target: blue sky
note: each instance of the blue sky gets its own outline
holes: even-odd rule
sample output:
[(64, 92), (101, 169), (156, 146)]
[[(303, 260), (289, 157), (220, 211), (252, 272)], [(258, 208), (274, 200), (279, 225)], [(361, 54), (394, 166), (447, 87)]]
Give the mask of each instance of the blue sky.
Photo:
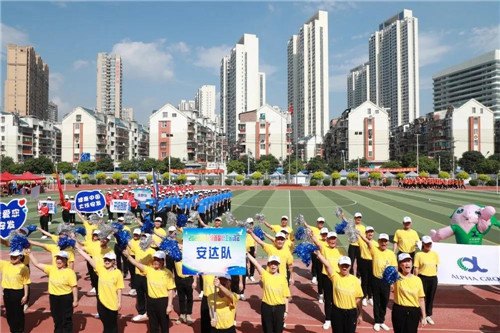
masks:
[(260, 69), (267, 73), (267, 103), (287, 107), (286, 43), (290, 36), (297, 33), (301, 25), (320, 8), (329, 11), (330, 118), (337, 117), (346, 107), (346, 76), (350, 69), (368, 60), (368, 38), (381, 22), (405, 8), (410, 9), (419, 20), (420, 48), (420, 114), (432, 111), (432, 75), (438, 71), (496, 48), (500, 48), (500, 3), (494, 2), (169, 2), (3, 2), (1, 10), (2, 57), (1, 74), (2, 106), (5, 67), (5, 45), (9, 42), (32, 45), (50, 66), (50, 96), (59, 106), (59, 118), (76, 106), (96, 107), (96, 61), (98, 52), (120, 52), (124, 65), (123, 106), (134, 107), (135, 119), (145, 124), (152, 110), (159, 108), (166, 103), (177, 105), (181, 99), (193, 99), (198, 87), (204, 84), (214, 84), (219, 93), (219, 61), (245, 32), (257, 34), (260, 44)]

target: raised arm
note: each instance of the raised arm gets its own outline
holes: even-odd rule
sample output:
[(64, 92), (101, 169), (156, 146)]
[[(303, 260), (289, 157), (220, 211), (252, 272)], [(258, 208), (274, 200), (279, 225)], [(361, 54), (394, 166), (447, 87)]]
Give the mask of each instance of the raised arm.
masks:
[(51, 233), (44, 230), (39, 227), (37, 227), (37, 231), (41, 232), (44, 235), (49, 237), (54, 236)]
[(248, 233), (254, 238), (255, 242), (259, 244), (262, 248), (263, 246), (264, 248), (265, 242), (261, 240), (261, 239), (256, 236), (252, 230), (248, 229), (247, 233)]
[(77, 243), (76, 245), (75, 243), (75, 247), (80, 254), (85, 260), (89, 262), (90, 265), (94, 268), (96, 268), (96, 263), (94, 259), (89, 256), (87, 252)]
[(268, 220), (264, 220), (263, 222), (266, 227), (272, 230), (272, 229), (271, 225), (266, 221)]
[(311, 237), (311, 238), (313, 242), (319, 249), (320, 250), (322, 249), (322, 245), (314, 234), (315, 233), (312, 233), (311, 229), (308, 229), (308, 232)]
[(124, 250), (123, 253), (125, 256), (129, 261), (131, 263), (139, 269), (140, 271), (144, 273), (145, 271), (145, 265), (142, 264), (137, 261), (129, 254), (127, 250)]
[(367, 245), (371, 250), (372, 246), (372, 242), (369, 242), (371, 241), (367, 239), (365, 235), (363, 235), (358, 231), (357, 230), (358, 237), (362, 239)]
[(230, 299), (231, 304), (234, 306), (233, 301), (233, 295), (231, 291), (223, 286), (218, 278), (215, 278), (214, 281), (214, 286), (220, 289), (224, 294), (226, 296)]
[(275, 242), (275, 237), (274, 237), (267, 233), (263, 231), (264, 234), (266, 238), (267, 238), (273, 242)]
[(247, 253), (247, 257), (252, 264), (253, 264), (260, 275), (262, 275), (262, 272), (264, 269), (253, 256), (249, 253)]
[(327, 271), (329, 276), (333, 274), (334, 271), (332, 267), (328, 261), (327, 262), (326, 258), (318, 251), (313, 252), (316, 254), (318, 258), (322, 263)]
[(32, 245), (40, 247), (44, 249), (45, 250), (47, 250), (46, 244), (36, 241), (29, 239), (28, 238), (28, 242)]
[(27, 249), (29, 250), (25, 250), (25, 252), (29, 254), (30, 262), (32, 264), (36, 267), (42, 271), (44, 271), (45, 264), (41, 264), (31, 251), (31, 250)]

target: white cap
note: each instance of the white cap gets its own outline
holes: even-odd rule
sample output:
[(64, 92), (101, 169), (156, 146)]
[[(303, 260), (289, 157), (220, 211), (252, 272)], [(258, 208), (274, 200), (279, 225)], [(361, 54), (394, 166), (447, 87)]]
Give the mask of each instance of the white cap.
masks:
[(345, 264), (349, 265), (350, 267), (351, 263), (351, 259), (347, 256), (343, 256), (339, 259), (338, 264), (339, 266)]
[(65, 251), (60, 251), (54, 256), (56, 257), (60, 257), (68, 259), (69, 257), (67, 252)]
[(325, 227), (320, 230), (320, 234), (328, 233), (328, 228)]
[(280, 237), (286, 239), (286, 235), (284, 233), (280, 232), (279, 232), (275, 235), (275, 239), (276, 238)]
[(423, 236), (422, 239), (422, 243), (426, 244), (431, 243), (433, 243), (432, 239), (430, 238), (432, 237), (425, 235), (427, 236)]
[(410, 222), (411, 224), (412, 220), (409, 216), (405, 216), (403, 219), (403, 223), (407, 223)]
[(103, 258), (112, 260), (116, 260), (116, 258), (117, 258), (115, 253), (111, 252), (106, 253), (103, 257)]
[(10, 256), (19, 256), (23, 255), (23, 252), (19, 250), (15, 250), (11, 252), (10, 251)]
[(380, 240), (382, 239), (389, 240), (389, 236), (385, 233), (381, 233), (380, 235), (379, 233), (378, 240)]
[(176, 227), (175, 226), (171, 226), (168, 228), (168, 232), (171, 232), (176, 231)]
[(47, 199), (50, 200), (51, 198), (51, 196), (48, 196)]
[(356, 212), (354, 215), (355, 219), (357, 217), (362, 217), (362, 214), (360, 212)]
[(124, 217), (120, 217), (119, 216), (118, 221), (124, 221)]
[(223, 278), (229, 280), (231, 280), (231, 276), (228, 274), (221, 274), (217, 275), (217, 278), (220, 278), (218, 279)]
[(135, 228), (133, 231), (134, 236), (135, 234), (139, 234), (140, 235), (141, 234), (141, 230), (139, 228)]
[(283, 233), (289, 234), (288, 229), (287, 228), (283, 228), (279, 231)]
[(288, 220), (288, 216), (284, 215), (280, 218), (283, 219), (284, 219)]
[(330, 231), (329, 233), (328, 231), (327, 238), (336, 237), (337, 237), (337, 233), (332, 231)]
[(370, 231), (374, 231), (374, 228), (371, 226), (367, 226), (365, 230), (365, 233)]
[(155, 258), (163, 259), (163, 261), (166, 257), (165, 253), (162, 251), (156, 251), (153, 256)]
[(97, 235), (101, 233), (101, 231), (97, 229), (95, 229), (92, 234), (95, 235), (93, 234), (97, 234)]
[(275, 255), (271, 255), (268, 259), (268, 263), (271, 262), (275, 261), (276, 262), (280, 263), (281, 261), (280, 262), (280, 257)]
[(69, 199), (69, 196), (67, 195), (64, 196), (65, 199)]
[(323, 217), (318, 217), (317, 220), (317, 222), (325, 222), (325, 218)]
[(222, 221), (223, 220), (219, 217), (217, 217), (213, 220), (215, 221), (216, 220)]
[(156, 217), (155, 219), (155, 223), (157, 221), (162, 222), (162, 218), (160, 217)]
[(72, 195), (71, 194), (70, 199), (74, 199), (74, 196)]
[(403, 261), (407, 259), (411, 259), (411, 256), (407, 253), (400, 253), (398, 256), (398, 262)]
[(254, 219), (250, 217), (246, 219), (246, 223), (254, 223)]

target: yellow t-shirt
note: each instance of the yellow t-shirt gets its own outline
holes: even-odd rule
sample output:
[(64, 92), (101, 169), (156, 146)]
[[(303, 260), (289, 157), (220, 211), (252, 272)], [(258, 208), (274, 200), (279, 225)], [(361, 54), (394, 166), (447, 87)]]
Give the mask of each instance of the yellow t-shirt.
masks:
[(4, 289), (13, 289), (18, 290), (23, 289), (24, 285), (31, 284), (30, 276), (30, 272), (28, 268), (24, 264), (20, 263), (15, 265), (8, 261), (0, 260), (0, 271), (2, 274), (1, 287)]
[(286, 238), (284, 245), (284, 247), (286, 247), (290, 253), (292, 256), (293, 254), (294, 248), (294, 244), (291, 240), (287, 239)]
[(145, 274), (147, 278), (148, 292), (148, 296), (151, 298), (157, 298), (168, 297), (168, 291), (176, 288), (173, 274), (170, 270), (165, 268), (157, 270), (149, 266), (145, 266)]
[(316, 238), (320, 238), (321, 231), (318, 227), (310, 226), (310, 228), (313, 234)]
[(94, 230), (98, 229), (98, 226), (93, 224), (88, 223), (88, 221), (84, 220), (83, 219), (83, 224), (86, 231), (86, 235), (84, 238), (86, 242), (91, 242), (92, 240), (92, 234)]
[[(345, 251), (336, 247), (335, 248), (331, 248), (328, 244), (325, 244), (325, 245), (321, 247), (321, 253), (333, 268), (334, 272), (340, 272), (340, 269), (338, 265), (338, 261), (340, 257), (345, 256)], [(327, 276), (328, 276), (328, 272), (323, 264), (322, 273), (323, 274)]]
[(333, 297), (334, 303), (337, 308), (344, 309), (352, 309), (356, 308), (356, 298), (363, 298), (363, 293), (360, 282), (354, 275), (345, 276), (335, 273), (329, 276), (329, 277), (332, 282), (333, 286)]
[(403, 229), (400, 229), (395, 232), (394, 238), (394, 242), (398, 244), (398, 251), (402, 252), (411, 253), (415, 251), (416, 246), (416, 242), (420, 240), (419, 236), (415, 230), (411, 229), (407, 231)]
[(268, 256), (268, 257), (274, 255), (278, 256), (280, 259), (280, 265), (279, 270), (280, 274), (284, 274), (286, 276), (287, 269), (287, 265), (289, 265), (293, 264), (293, 258), (285, 244), (281, 249), (278, 249), (273, 245), (265, 243), (263, 247), (264, 253), (265, 251)]
[[(287, 227), (283, 227), (280, 225), (271, 225), (271, 228), (275, 234), (281, 231), (281, 229), (285, 228), (288, 230), (289, 238), (291, 241), (295, 241), (294, 234), (292, 227), (286, 226)], [(273, 234), (272, 236), (274, 236)]]
[(397, 267), (397, 263), (396, 256), (394, 252), (387, 249), (382, 251), (377, 247), (371, 247), (372, 261), (373, 275), (377, 278), (381, 279), (384, 271), (386, 267), (391, 266)]
[(426, 253), (422, 251), (415, 254), (414, 267), (418, 268), (418, 273), (430, 277), (437, 276), (437, 265), (440, 264), (439, 257), (437, 253), (432, 250)]
[(77, 286), (77, 281), (75, 272), (71, 268), (58, 269), (57, 266), (49, 265), (44, 265), (44, 271), (49, 277), (48, 288), (49, 294), (54, 295), (66, 295), (72, 292), (72, 287)]
[(419, 298), (425, 297), (422, 281), (418, 276), (404, 277), (400, 274), (401, 279), (397, 280), (394, 286), (394, 302), (400, 306), (415, 307), (420, 307)]
[[(51, 253), (52, 255), (52, 265), (56, 266), (56, 259), (55, 255), (60, 252), (61, 250), (57, 245), (53, 244), (47, 244), (46, 247), (47, 251)], [(70, 247), (68, 247), (61, 251), (65, 251), (68, 253), (68, 262), (74, 262), (75, 260), (74, 249)]]
[[(361, 258), (365, 259), (366, 260), (372, 260), (372, 256), (367, 244), (363, 240), (359, 240), (360, 254)], [(378, 247), (378, 242), (372, 239), (371, 242), (372, 247)]]
[[(360, 224), (355, 224), (355, 229), (359, 231), (362, 235), (365, 235), (366, 231), (366, 227), (364, 225)], [(351, 242), (350, 245), (355, 246), (359, 246), (360, 242), (359, 243), (359, 238), (358, 236), (358, 241), (354, 242)], [(362, 239), (361, 242), (363, 242)]]
[(246, 252), (248, 252), (250, 251), (250, 247), (255, 247), (255, 241), (253, 237), (249, 235), (247, 235), (246, 238)]
[[(215, 306), (217, 322), (216, 325), (216, 329), (225, 329), (233, 327), (236, 313), (236, 308), (239, 297), (236, 293), (232, 293), (232, 300), (226, 296), (224, 297), (219, 297), (217, 294)], [(214, 307), (214, 297), (208, 297), (208, 303), (209, 307)]]
[(99, 245), (91, 244), (93, 245), (89, 247), (85, 246), (85, 250), (94, 260), (96, 264), (97, 265), (104, 264), (103, 257), (106, 253), (113, 252), (113, 250), (107, 246), (103, 249), (100, 245), (100, 242), (94, 242), (92, 243), (96, 243)]
[(122, 273), (120, 270), (116, 269), (111, 270), (107, 270), (104, 265), (97, 265), (95, 270), (98, 277), (98, 296), (100, 301), (104, 306), (110, 310), (114, 311), (118, 311), (118, 300), (117, 289), (124, 289), (124, 283)]
[(262, 271), (263, 294), (262, 301), (263, 302), (271, 306), (285, 304), (286, 298), (290, 297), (290, 292), (287, 280), (285, 275), (281, 274), (277, 275), (273, 275), (266, 271)]
[(131, 256), (135, 256), (135, 252), (134, 250), (135, 246), (139, 246), (140, 239), (136, 240), (132, 238), (129, 243), (130, 243), (130, 248), (129, 246), (128, 251)]
[[(155, 250), (151, 248), (149, 248), (145, 251), (143, 251), (139, 245), (139, 242), (135, 243), (137, 244), (132, 244), (134, 253), (135, 253), (135, 260), (142, 264), (147, 266), (151, 266), (153, 261), (153, 257), (155, 252)], [(135, 270), (136, 274), (137, 274), (144, 276), (146, 275), (143, 272), (137, 268)]]
[[(164, 238), (167, 237), (167, 231), (164, 229), (160, 227), (161, 228), (154, 228), (155, 233), (156, 232)], [(156, 236), (156, 235), (153, 231), (153, 241), (159, 244), (157, 245), (161, 245), (160, 244), (163, 239), (161, 239), (161, 237)], [(156, 247), (155, 243), (151, 242), (151, 247)]]
[(177, 261), (173, 264), (175, 265), (176, 275), (180, 278), (186, 278), (190, 276), (182, 274), (182, 261)]
[(203, 285), (203, 293), (206, 297), (210, 298), (211, 294), (212, 296), (214, 292), (214, 282), (215, 276), (207, 275), (202, 275)]

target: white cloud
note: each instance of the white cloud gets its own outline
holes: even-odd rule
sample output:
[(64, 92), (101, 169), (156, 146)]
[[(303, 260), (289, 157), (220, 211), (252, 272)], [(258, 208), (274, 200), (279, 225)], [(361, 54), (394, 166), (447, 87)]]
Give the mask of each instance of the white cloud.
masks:
[(368, 40), (369, 36), (370, 36), (370, 32), (367, 32), (359, 34), (352, 36), (351, 35), (351, 40), (364, 39)]
[(312, 0), (310, 1), (304, 1), (297, 4), (303, 6), (305, 12), (311, 13), (315, 12), (319, 10), (324, 10), (330, 12), (335, 12), (342, 11), (357, 7), (356, 3), (348, 1), (339, 1), (335, 0), (319, 1)]
[(340, 74), (338, 75), (334, 75), (329, 77), (329, 90), (332, 92), (341, 92), (345, 93), (347, 89), (347, 74)]
[(423, 32), (419, 34), (419, 66), (422, 67), (432, 64), (440, 62), (452, 49), (452, 45), (446, 45), (444, 41), (444, 33), (428, 32)]
[(125, 68), (124, 75), (133, 78), (141, 78), (156, 81), (168, 81), (174, 78), (172, 55), (166, 49), (164, 40), (148, 43), (137, 41), (124, 40), (114, 45), (112, 49), (112, 53), (119, 54), (121, 57)]
[(184, 42), (180, 41), (180, 42), (172, 44), (168, 47), (168, 51), (186, 54), (188, 54), (190, 51), (190, 47)]
[(471, 32), (471, 36), (468, 40), (467, 45), (476, 50), (480, 52), (486, 52), (494, 50), (500, 48), (500, 24), (495, 26), (487, 27), (474, 27)]
[(73, 64), (73, 70), (79, 70), (81, 68), (89, 66), (90, 62), (86, 60), (76, 60)]
[(72, 109), (71, 105), (63, 100), (60, 96), (56, 96), (52, 98), (50, 100), (58, 106), (58, 118), (60, 121), (65, 114), (69, 113)]
[(261, 63), (260, 66), (260, 72), (264, 72), (266, 74), (266, 78), (267, 78), (274, 74), (278, 69), (277, 67), (272, 65), (264, 64)]
[(24, 45), (29, 44), (28, 34), (20, 30), (2, 23), (0, 23), (1, 47), (2, 53), (2, 57), (6, 55), (7, 45), (11, 43), (19, 45)]
[(214, 69), (218, 71), (220, 67), (221, 59), (229, 53), (231, 49), (231, 47), (227, 45), (223, 44), (223, 45), (211, 47), (210, 48), (200, 47), (197, 48), (197, 58), (194, 65), (201, 67), (209, 68)]
[(50, 95), (54, 94), (55, 95), (60, 93), (63, 86), (64, 81), (64, 77), (62, 73), (52, 72), (54, 73), (49, 73), (49, 85)]

